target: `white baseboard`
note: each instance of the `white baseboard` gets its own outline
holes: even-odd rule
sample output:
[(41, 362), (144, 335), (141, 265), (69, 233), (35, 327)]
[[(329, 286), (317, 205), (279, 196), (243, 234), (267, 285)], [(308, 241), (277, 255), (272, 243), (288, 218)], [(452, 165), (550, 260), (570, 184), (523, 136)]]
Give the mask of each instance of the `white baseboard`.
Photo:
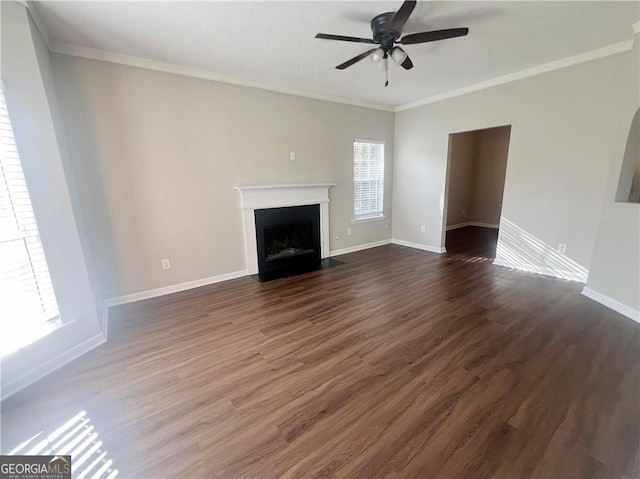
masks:
[(442, 247), (438, 247), (410, 242), (402, 240), (396, 239), (392, 239), (391, 242), (398, 245), (409, 247), (422, 250), (440, 254), (446, 252), (446, 249)]
[(628, 306), (605, 295), (586, 287), (584, 287), (581, 294), (613, 310), (635, 321), (640, 323), (640, 311)]
[(463, 223), (460, 223), (452, 225), (448, 225), (446, 228), (446, 232), (447, 231), (453, 230), (469, 226), (469, 223), (467, 222)]
[(3, 400), (83, 355), (107, 341), (109, 314), (109, 308), (113, 306), (156, 297), (212, 284), (248, 275), (246, 270), (233, 272), (201, 279), (123, 296), (111, 298), (104, 301), (101, 322), (101, 333), (92, 337), (54, 358), (19, 376), (7, 383), (2, 385), (2, 396)]
[(247, 269), (233, 272), (182, 283), (140, 292), (108, 299), (104, 301), (105, 309), (114, 306), (157, 297), (187, 290), (242, 277), (247, 275)]
[(109, 308), (114, 306), (157, 297), (178, 292), (242, 277), (247, 275), (247, 270), (242, 270), (192, 281), (155, 289), (112, 298), (105, 300), (103, 305), (102, 326), (103, 333), (106, 340), (108, 334)]
[(329, 256), (337, 256), (350, 253), (372, 248), (392, 243), (390, 239), (386, 239), (380, 241), (363, 244), (331, 251), (329, 252)]
[(55, 357), (37, 366), (26, 373), (22, 374), (2, 385), (2, 400), (7, 398), (57, 370), (102, 344), (107, 340), (101, 332)]
[(569, 280), (584, 283), (586, 283), (587, 277), (586, 273), (559, 270), (543, 267), (536, 265), (520, 263), (512, 263), (496, 258), (493, 262), (494, 265), (505, 267), (521, 271), (532, 273), (540, 274), (557, 278)]
[(447, 231), (462, 228), (468, 226), (473, 226), (482, 227), (486, 228), (499, 229), (499, 224), (495, 224), (476, 222), (466, 222), (462, 223), (451, 225), (446, 228)]

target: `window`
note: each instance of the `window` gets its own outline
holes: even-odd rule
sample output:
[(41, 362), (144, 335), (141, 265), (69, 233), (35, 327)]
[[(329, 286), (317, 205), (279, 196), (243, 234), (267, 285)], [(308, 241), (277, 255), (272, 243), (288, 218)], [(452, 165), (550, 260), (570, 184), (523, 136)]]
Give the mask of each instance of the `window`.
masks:
[(3, 92), (0, 88), (0, 357), (28, 344), (45, 335), (60, 325), (58, 308), (53, 289), (22, 168), (18, 154)]
[(381, 217), (383, 216), (384, 182), (384, 142), (376, 141), (371, 141), (355, 140), (353, 144), (354, 164), (354, 220)]

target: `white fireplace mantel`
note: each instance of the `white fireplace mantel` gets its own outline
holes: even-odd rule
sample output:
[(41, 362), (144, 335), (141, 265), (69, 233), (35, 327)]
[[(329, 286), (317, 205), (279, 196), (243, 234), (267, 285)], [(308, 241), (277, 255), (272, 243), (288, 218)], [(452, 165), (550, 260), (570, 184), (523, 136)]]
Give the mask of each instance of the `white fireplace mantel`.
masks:
[(321, 258), (329, 257), (329, 190), (336, 183), (320, 183), (318, 184), (298, 184), (255, 186), (236, 186), (235, 189), (239, 190), (241, 195), (241, 206), (243, 213), (243, 221), (245, 245), (245, 254), (248, 274), (258, 274), (258, 266), (255, 221), (255, 210), (260, 209), (320, 204), (320, 212)]

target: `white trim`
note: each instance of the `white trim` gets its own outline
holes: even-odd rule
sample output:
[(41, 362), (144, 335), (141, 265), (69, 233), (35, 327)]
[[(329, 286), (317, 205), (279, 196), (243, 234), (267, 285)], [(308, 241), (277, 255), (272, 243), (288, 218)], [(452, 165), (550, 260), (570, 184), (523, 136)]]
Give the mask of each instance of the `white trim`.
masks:
[(392, 239), (391, 242), (395, 244), (408, 247), (426, 251), (440, 254), (446, 252), (446, 249), (442, 247), (437, 247), (433, 246), (410, 242), (398, 239)]
[(130, 303), (144, 299), (148, 299), (211, 284), (242, 277), (247, 275), (247, 270), (241, 270), (188, 282), (127, 295), (108, 299), (104, 301), (102, 313), (102, 332), (88, 339), (50, 360), (37, 366), (31, 370), (2, 385), (2, 400), (5, 399), (73, 361), (106, 342), (109, 322), (109, 307), (121, 304)]
[(297, 184), (277, 185), (255, 186), (237, 186), (233, 187), (241, 193), (241, 209), (246, 210), (307, 205), (329, 203), (329, 199), (328, 190), (336, 183), (320, 183), (318, 184)]
[(58, 43), (53, 43), (50, 47), (51, 51), (61, 54), (130, 66), (134, 67), (214, 81), (229, 84), (260, 89), (285, 94), (366, 108), (394, 112), (393, 106), (359, 101), (346, 98), (281, 87), (274, 84), (259, 81), (255, 79), (245, 79), (222, 74), (203, 69), (162, 62), (98, 49)]
[(447, 231), (457, 229), (468, 226), (473, 226), (486, 228), (499, 229), (499, 224), (493, 224), (478, 222), (463, 222), (465, 223), (461, 223), (448, 226), (446, 228)]
[(387, 218), (384, 214), (382, 215), (376, 216), (372, 216), (352, 219), (351, 222), (353, 224), (363, 223), (377, 221), (384, 220)]
[(157, 297), (183, 291), (208, 285), (242, 277), (247, 275), (247, 270), (242, 270), (205, 278), (154, 289), (108, 299), (104, 301), (104, 307), (107, 308), (114, 306)]
[(468, 222), (468, 226), (473, 226), (487, 228), (495, 229), (499, 229), (499, 224), (495, 224), (479, 222)]
[(2, 385), (2, 401), (19, 391), (25, 388), (57, 370), (90, 351), (104, 343), (107, 340), (101, 332), (55, 357), (43, 363), (38, 365), (26, 373), (22, 374)]
[[(631, 49), (633, 40), (624, 41), (594, 50), (492, 79), (423, 99), (396, 106), (385, 105), (367, 102), (362, 102), (345, 98), (300, 91), (293, 89), (287, 89), (272, 85), (267, 85), (260, 82), (232, 77), (210, 71), (146, 59), (103, 50), (52, 42), (45, 28), (41, 28), (42, 23), (31, 0), (16, 0), (21, 4), (25, 5), (50, 51), (62, 54), (137, 67), (147, 69), (161, 71), (237, 85), (257, 88), (280, 93), (294, 95), (314, 99), (385, 111), (397, 112), (506, 83), (531, 76), (619, 53)], [(640, 20), (632, 25), (633, 35), (640, 33)]]
[(448, 231), (462, 228), (470, 225), (469, 224), (468, 222), (467, 222), (463, 222), (465, 223), (460, 223), (452, 225), (450, 225), (446, 227), (446, 231)]
[(586, 287), (584, 287), (581, 294), (613, 310), (635, 321), (640, 323), (640, 311), (626, 305), (605, 295)]
[(568, 271), (549, 268), (531, 264), (521, 263), (511, 263), (502, 259), (496, 258), (493, 262), (494, 265), (505, 267), (516, 270), (531, 273), (540, 274), (553, 277), (582, 283), (586, 283), (587, 273), (582, 273), (574, 271)]
[(104, 336), (105, 340), (108, 340), (108, 315), (109, 307), (106, 303), (106, 301), (103, 301), (102, 313), (101, 322), (101, 329)]
[(246, 190), (257, 190), (280, 189), (289, 189), (321, 187), (327, 187), (335, 186), (337, 183), (314, 183), (310, 184), (291, 184), (269, 185), (258, 185), (240, 186), (236, 186), (233, 188), (241, 191)]
[(364, 250), (377, 247), (379, 246), (386, 245), (391, 243), (391, 239), (387, 239), (379, 241), (358, 245), (354, 246), (330, 251), (329, 256), (337, 256)]
[(286, 88), (258, 81), (228, 76), (202, 69), (168, 63), (97, 49), (66, 44), (52, 43), (49, 47), (52, 52), (135, 67), (215, 81), (235, 85), (261, 89), (274, 92), (325, 101), (391, 112), (398, 112), (492, 87), (600, 58), (630, 50), (632, 46), (632, 39), (601, 48), (520, 71), (508, 74), (471, 85), (393, 107), (389, 105), (358, 101), (345, 98)]
[(248, 274), (257, 274), (259, 269), (258, 264), (257, 245), (255, 221), (255, 210), (259, 209), (311, 205), (320, 205), (320, 258), (326, 258), (329, 254), (330, 237), (329, 230), (329, 190), (336, 183), (319, 183), (317, 184), (298, 184), (255, 186), (239, 186), (233, 187), (240, 192), (241, 200), (241, 211), (243, 218), (243, 229), (246, 266)]
[(633, 42), (631, 39), (594, 50), (530, 68), (501, 76), (453, 90), (419, 100), (397, 106), (394, 111), (399, 112), (443, 100), (504, 84), (582, 63), (630, 50)]
[(42, 22), (39, 14), (37, 14), (37, 9), (33, 8), (31, 0), (17, 0), (20, 4), (24, 5), (32, 20), (39, 32), (48, 49), (51, 50), (51, 46), (52, 42), (47, 30), (43, 26), (43, 22)]

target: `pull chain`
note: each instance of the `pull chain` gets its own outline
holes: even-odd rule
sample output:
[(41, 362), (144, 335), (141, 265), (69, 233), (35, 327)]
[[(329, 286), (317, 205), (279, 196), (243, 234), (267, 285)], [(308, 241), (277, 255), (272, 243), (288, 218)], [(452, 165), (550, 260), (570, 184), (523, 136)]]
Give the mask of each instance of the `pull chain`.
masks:
[(389, 82), (388, 77), (388, 58), (386, 54), (383, 60), (384, 62), (385, 80), (385, 88), (388, 87)]

